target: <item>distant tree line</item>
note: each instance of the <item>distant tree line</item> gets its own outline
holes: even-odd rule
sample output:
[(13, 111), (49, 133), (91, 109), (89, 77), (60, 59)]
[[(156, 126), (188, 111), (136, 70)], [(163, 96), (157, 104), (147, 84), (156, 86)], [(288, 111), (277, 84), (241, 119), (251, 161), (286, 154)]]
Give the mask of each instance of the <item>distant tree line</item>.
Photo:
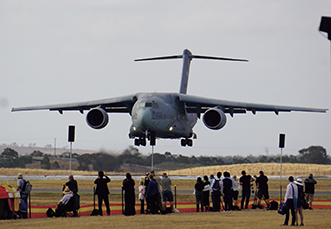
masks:
[[(163, 170), (168, 170), (207, 166), (232, 164), (255, 163), (279, 163), (280, 159), (280, 155), (270, 156), (263, 155), (257, 156), (249, 155), (245, 157), (237, 155), (233, 156), (226, 156), (222, 157), (218, 156), (192, 156), (174, 155), (169, 152), (162, 153), (154, 153), (154, 167)], [(152, 155), (144, 155), (139, 152), (138, 148), (130, 146), (120, 154), (116, 155), (103, 152), (98, 152), (91, 154), (73, 154), (73, 156), (79, 163), (78, 170), (92, 170), (115, 171), (120, 171), (123, 167), (150, 167), (152, 158)], [(50, 156), (39, 151), (35, 151), (29, 155), (25, 156), (19, 156), (18, 152), (10, 148), (6, 148), (0, 155), (0, 167), (10, 168), (11, 167), (25, 168), (25, 165), (33, 162), (33, 158), (37, 157), (41, 158), (40, 163), (42, 168), (47, 169), (59, 169), (60, 167), (57, 161), (50, 163)], [(325, 148), (321, 146), (310, 146), (310, 147), (299, 150), (297, 155), (284, 155), (282, 158), (283, 163), (298, 163), (321, 164), (331, 164), (331, 160), (328, 156)], [(65, 153), (58, 157), (68, 157), (68, 153)]]

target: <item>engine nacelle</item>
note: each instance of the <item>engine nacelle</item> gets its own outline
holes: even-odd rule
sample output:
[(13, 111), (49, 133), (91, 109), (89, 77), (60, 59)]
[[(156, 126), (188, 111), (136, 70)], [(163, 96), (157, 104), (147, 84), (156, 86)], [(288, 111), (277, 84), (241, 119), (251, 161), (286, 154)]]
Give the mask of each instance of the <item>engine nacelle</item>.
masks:
[(92, 128), (97, 129), (101, 129), (105, 127), (108, 123), (108, 115), (106, 111), (104, 109), (100, 108), (94, 108), (87, 113), (86, 120), (87, 124)]
[(204, 125), (210, 129), (214, 130), (218, 130), (224, 127), (227, 121), (226, 116), (222, 110), (217, 107), (213, 107), (215, 108), (211, 108), (206, 111), (203, 116), (203, 121)]

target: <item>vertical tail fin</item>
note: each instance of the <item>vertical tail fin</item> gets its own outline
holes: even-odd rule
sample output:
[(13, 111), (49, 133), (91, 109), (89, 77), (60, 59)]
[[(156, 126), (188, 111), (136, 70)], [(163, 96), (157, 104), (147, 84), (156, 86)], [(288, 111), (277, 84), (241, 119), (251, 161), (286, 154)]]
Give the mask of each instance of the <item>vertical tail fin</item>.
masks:
[(176, 59), (183, 58), (183, 63), (181, 81), (180, 89), (179, 93), (184, 94), (188, 93), (187, 92), (188, 83), (190, 66), (191, 61), (193, 58), (204, 59), (220, 60), (237, 61), (249, 61), (247, 60), (241, 59), (237, 59), (218, 57), (206, 56), (194, 55), (187, 49), (185, 49), (182, 55), (165, 56), (161, 57), (144, 58), (140, 59), (135, 59), (135, 61), (142, 61), (155, 60), (172, 59)]

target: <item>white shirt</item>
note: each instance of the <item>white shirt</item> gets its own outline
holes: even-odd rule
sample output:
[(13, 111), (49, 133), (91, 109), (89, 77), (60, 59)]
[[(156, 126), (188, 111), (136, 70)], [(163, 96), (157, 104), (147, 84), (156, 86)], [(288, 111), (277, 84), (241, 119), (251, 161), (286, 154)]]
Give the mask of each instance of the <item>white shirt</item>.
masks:
[(211, 186), (210, 185), (209, 183), (205, 185), (203, 191), (204, 192), (209, 191)]
[(141, 185), (138, 187), (139, 191), (139, 199), (142, 200), (146, 197), (144, 196), (145, 194), (145, 189), (144, 185)]
[(73, 196), (72, 193), (70, 193), (65, 195), (64, 195), (62, 199), (60, 200), (63, 204), (67, 204), (72, 196)]
[[(286, 203), (287, 199), (295, 199), (292, 197), (296, 197), (294, 198), (298, 199), (298, 189), (297, 185), (292, 182), (290, 182), (287, 186), (287, 188), (285, 196), (285, 201)], [(293, 191), (294, 189), (294, 194), (293, 196)], [(293, 189), (292, 188), (293, 186)]]
[(239, 191), (240, 187), (240, 182), (236, 180), (234, 181), (233, 182), (234, 186), (233, 187), (234, 192), (235, 191)]

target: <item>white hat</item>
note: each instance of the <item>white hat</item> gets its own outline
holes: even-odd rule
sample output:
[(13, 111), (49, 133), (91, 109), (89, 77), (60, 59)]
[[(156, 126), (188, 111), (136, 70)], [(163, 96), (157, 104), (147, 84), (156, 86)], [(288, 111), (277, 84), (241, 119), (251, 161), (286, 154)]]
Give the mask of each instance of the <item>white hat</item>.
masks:
[(302, 181), (303, 180), (299, 178), (295, 181), (293, 182), (298, 185), (303, 186)]

